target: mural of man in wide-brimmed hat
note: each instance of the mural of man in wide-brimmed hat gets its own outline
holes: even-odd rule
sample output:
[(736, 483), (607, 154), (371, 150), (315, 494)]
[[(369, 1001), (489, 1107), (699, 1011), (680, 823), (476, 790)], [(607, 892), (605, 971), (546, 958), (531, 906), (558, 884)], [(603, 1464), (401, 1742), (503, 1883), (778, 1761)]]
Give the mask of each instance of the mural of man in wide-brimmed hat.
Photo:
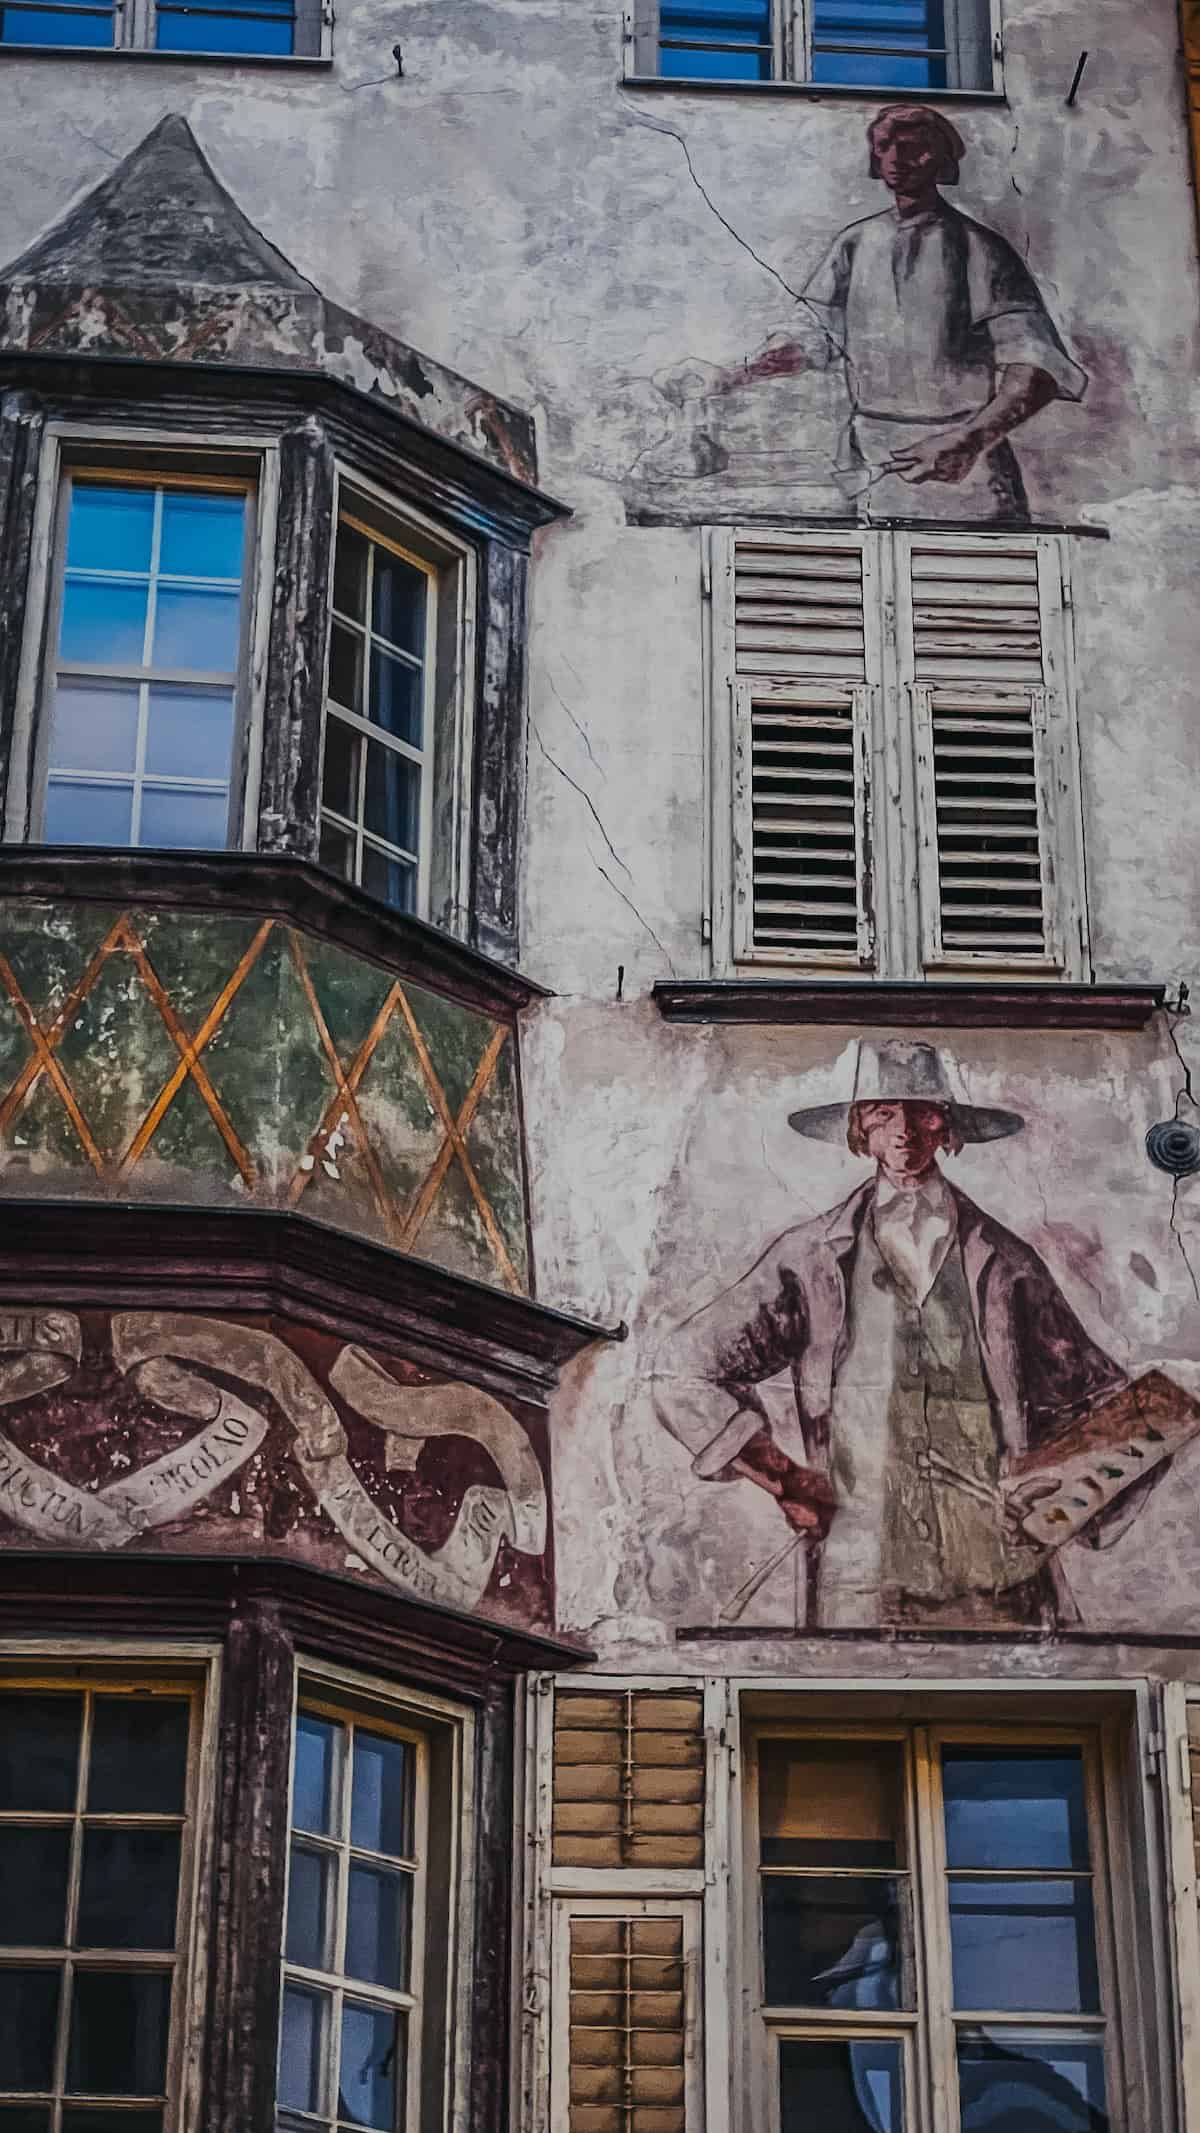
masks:
[[(1076, 1443), (1098, 1411), (1111, 1412), (1122, 1442), (1131, 1434), (1126, 1406), (1148, 1413), (1136, 1387), (1087, 1333), (1038, 1254), (944, 1177), (938, 1156), (1017, 1134), (1025, 1122), (1013, 1112), (967, 1104), (952, 1090), (947, 1062), (928, 1044), (860, 1043), (851, 1100), (792, 1112), (790, 1126), (807, 1138), (844, 1144), (874, 1164), (874, 1175), (828, 1212), (786, 1231), (740, 1279), (669, 1332), (652, 1361), (652, 1383), (659, 1418), (692, 1452), (694, 1473), (709, 1480), (753, 1482), (773, 1495), (808, 1558), (808, 1607), (811, 1626), (868, 1626), (881, 1620), (1039, 1623), (1074, 1617), (1051, 1526), (1029, 1514), (1049, 1492), (1066, 1538), (1102, 1545), (1124, 1531), (1162, 1468), (1169, 1436), (1154, 1427), (1149, 1456), (1135, 1447), (1123, 1476), (1112, 1457), (1059, 1505), (1056, 1447)], [(1172, 1413), (1179, 1389), (1158, 1377), (1155, 1398)]]

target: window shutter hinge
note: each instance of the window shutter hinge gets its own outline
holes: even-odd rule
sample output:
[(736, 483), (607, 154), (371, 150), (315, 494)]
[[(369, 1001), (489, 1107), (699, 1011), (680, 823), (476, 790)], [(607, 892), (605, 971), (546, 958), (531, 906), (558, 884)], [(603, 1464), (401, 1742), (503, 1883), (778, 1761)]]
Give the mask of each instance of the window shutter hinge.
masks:
[(712, 602), (712, 578), (711, 561), (707, 555), (702, 558), (701, 569), (701, 587), (702, 599), (707, 602)]
[(1181, 1789), (1185, 1795), (1190, 1795), (1192, 1791), (1191, 1744), (1187, 1735), (1179, 1735), (1178, 1744), (1180, 1770), (1179, 1774)]
[(708, 914), (703, 914), (701, 918), (700, 936), (702, 944), (709, 945), (712, 940), (712, 926), (711, 919)]
[(1150, 1781), (1157, 1781), (1161, 1771), (1163, 1748), (1163, 1738), (1161, 1732), (1155, 1731), (1148, 1736), (1145, 1749), (1145, 1774)]

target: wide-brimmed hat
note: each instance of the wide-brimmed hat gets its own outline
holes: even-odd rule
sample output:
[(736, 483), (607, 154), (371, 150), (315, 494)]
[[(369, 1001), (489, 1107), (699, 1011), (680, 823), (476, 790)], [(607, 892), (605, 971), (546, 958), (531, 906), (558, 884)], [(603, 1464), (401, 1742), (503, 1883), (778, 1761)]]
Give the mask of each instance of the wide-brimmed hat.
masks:
[(949, 1111), (964, 1143), (979, 1143), (1010, 1136), (1021, 1130), (1025, 1120), (1014, 1112), (966, 1103), (955, 1093), (946, 1061), (933, 1046), (920, 1042), (858, 1040), (852, 1093), (850, 1101), (800, 1109), (789, 1115), (789, 1126), (806, 1137), (835, 1143), (844, 1142), (853, 1104), (876, 1102), (915, 1101), (943, 1105)]

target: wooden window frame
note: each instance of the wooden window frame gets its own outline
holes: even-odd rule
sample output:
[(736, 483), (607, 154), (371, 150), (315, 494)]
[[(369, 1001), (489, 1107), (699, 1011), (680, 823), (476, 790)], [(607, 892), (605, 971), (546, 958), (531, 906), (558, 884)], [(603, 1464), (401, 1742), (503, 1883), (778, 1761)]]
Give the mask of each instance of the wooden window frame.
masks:
[(232, 485), (248, 491), (247, 539), (243, 563), (243, 601), (230, 772), (226, 849), (253, 849), (257, 841), (258, 801), (278, 492), (277, 450), (268, 439), (223, 437), (218, 445), (189, 433), (158, 431), (113, 432), (61, 424), (48, 427), (35, 507), (28, 606), (22, 645), (4, 822), (5, 842), (38, 841), (44, 803), (71, 486), (75, 475), (118, 485), (221, 489)]
[[(1103, 2041), (1110, 2133), (1134, 2133), (1126, 2114), (1120, 1967), (1117, 1960), (1113, 1899), (1115, 1875), (1102, 1728), (1094, 1722), (1066, 1725), (1021, 1719), (1011, 1723), (864, 1719), (754, 1721), (744, 1739), (743, 1961), (749, 2019), (745, 2064), (749, 2127), (756, 2133), (779, 2133), (777, 2039), (790, 2036), (819, 2039), (873, 2036), (904, 2039), (905, 2133), (958, 2133), (957, 2036), (966, 2027), (1058, 2030), (1065, 2034), (1093, 2028)], [(763, 2003), (761, 1981), (761, 1875), (757, 1814), (758, 1741), (765, 1739), (900, 1743), (903, 1757), (915, 1981), (912, 2009), (864, 2010), (770, 2008)], [(953, 2006), (946, 1866), (938, 1751), (953, 1744), (984, 1748), (1078, 1746), (1083, 1754), (1100, 1984), (1101, 2015), (956, 2013)]]
[[(340, 466), (336, 472), (334, 538), (331, 542), (320, 764), (317, 783), (319, 820), (356, 837), (356, 872), (360, 876), (364, 841), (389, 856), (389, 847), (357, 826), (326, 812), (322, 799), (325, 741), (330, 716), (341, 721), (364, 741), (381, 742), (422, 767), (421, 820), (414, 915), (428, 921), (432, 912), (455, 933), (466, 929), (470, 890), (470, 845), (473, 801), (476, 557), (468, 545), (380, 486)], [(423, 664), (425, 737), (422, 749), (391, 741), (369, 720), (332, 703), (328, 683), (333, 619), (333, 580), (337, 528), (343, 520), (423, 573), (429, 581), (426, 652)]]
[[(290, 1846), (296, 1717), (302, 1709), (411, 1742), (417, 1751), (414, 1793), (414, 1834), (417, 1868), (411, 1924), (410, 1992), (399, 1992), (348, 1979), (344, 1974), (310, 1972), (286, 1961), (286, 1896), (279, 1941), (280, 2005), (283, 1984), (289, 1975), (335, 1993), (338, 2007), (343, 1989), (356, 1999), (416, 2012), (416, 2038), (410, 2037), (404, 2133), (471, 2133), (469, 2087), (476, 1834), (475, 1715), (464, 1706), (393, 1682), (298, 1654), (295, 1664), (287, 1810)], [(438, 1734), (449, 1771), (449, 1794), (445, 1802), (445, 1885), (430, 1891), (430, 1845), (431, 1741)], [(425, 1924), (428, 1916), (446, 1918), (442, 1950), (435, 1965)], [(440, 2081), (434, 2059), (424, 2048), (430, 2036), (443, 2038)], [(337, 2120), (335, 2114), (310, 2119), (314, 2131)]]
[[(703, 862), (706, 904), (702, 926), (715, 976), (830, 974), (838, 969), (883, 982), (992, 977), (1042, 982), (1088, 982), (1091, 974), (1070, 572), (1070, 536), (1058, 533), (937, 528), (919, 536), (886, 528), (829, 531), (744, 528), (702, 530), (706, 731), (703, 743), (710, 788)], [(856, 699), (861, 836), (870, 853), (870, 874), (861, 887), (857, 956), (810, 947), (755, 947), (749, 931), (753, 900), (747, 829), (746, 705), (797, 690), (815, 697), (827, 682), (746, 679), (737, 673), (733, 570), (739, 541), (791, 551), (845, 549), (861, 554), (866, 684), (845, 683)], [(1044, 686), (1031, 691), (1041, 834), (1046, 953), (944, 951), (941, 938), (930, 720), (933, 691), (914, 677), (910, 562), (916, 539), (924, 550), (973, 548), (1026, 548), (1037, 557)]]
[(972, 48), (981, 41), (971, 28), (977, 0), (944, 0), (946, 18), (947, 86), (905, 91), (902, 84), (882, 82), (865, 88), (855, 83), (817, 82), (813, 78), (814, 0), (771, 0), (773, 72), (767, 84), (715, 77), (664, 76), (660, 73), (659, 0), (627, 0), (625, 19), (625, 73), (627, 80), (664, 82), (680, 90), (717, 87), (730, 91), (786, 86), (806, 88), (825, 96), (843, 91), (880, 97), (908, 95), (918, 102), (958, 96), (1000, 97), (1004, 94), (1001, 0), (979, 0), (978, 15), (987, 14), (987, 80), (964, 81), (963, 76), (970, 69)]
[[(211, 1888), (222, 1659), (219, 1647), (156, 1643), (151, 1640), (30, 1640), (9, 1640), (0, 1659), (0, 1685), (7, 1690), (55, 1689), (130, 1694), (147, 1692), (187, 1698), (191, 1706), (175, 1948), (170, 1960), (173, 1976), (163, 2118), (164, 2133), (198, 2133), (201, 2103), (207, 1956), (211, 1927)], [(61, 1956), (67, 1973), (75, 1966), (72, 1951), (5, 1949), (6, 1962), (29, 1958), (42, 1967)], [(88, 1951), (85, 1966), (90, 1970), (131, 1968), (131, 1960), (118, 1950), (99, 1957)], [(66, 2032), (64, 1995), (56, 2057), (60, 2074)], [(62, 2105), (61, 2085), (56, 2078), (56, 2099), (51, 2108), (51, 2126), (57, 2125)], [(80, 1844), (74, 1843), (71, 1888), (78, 1884)], [(143, 2114), (130, 2110), (130, 2133), (136, 2133)], [(165, 1950), (161, 1961), (146, 1961), (143, 1967), (160, 1970), (168, 1966)], [(81, 1823), (78, 1798), (71, 1825)]]
[[(113, 14), (113, 37), (111, 45), (33, 45), (14, 39), (0, 43), (0, 53), (10, 49), (19, 52), (61, 52), (65, 58), (127, 56), (156, 51), (157, 0), (88, 0), (70, 0), (70, 4), (86, 8), (89, 15)], [(290, 54), (224, 50), (218, 43), (199, 51), (180, 51), (169, 54), (180, 64), (217, 59), (232, 67), (240, 64), (286, 66), (293, 61), (331, 60), (333, 12), (330, 0), (294, 0), (294, 46)], [(229, 0), (230, 12), (244, 5), (252, 11), (256, 0)], [(206, 0), (218, 13), (220, 0)], [(38, 5), (49, 5), (51, 0), (38, 0)]]

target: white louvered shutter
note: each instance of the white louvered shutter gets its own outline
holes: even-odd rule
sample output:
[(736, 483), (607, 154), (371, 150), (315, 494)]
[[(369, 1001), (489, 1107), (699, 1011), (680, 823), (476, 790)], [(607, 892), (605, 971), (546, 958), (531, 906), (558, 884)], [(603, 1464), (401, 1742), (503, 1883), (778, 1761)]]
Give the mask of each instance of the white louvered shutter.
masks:
[(915, 734), (919, 821), (922, 955), (925, 965), (984, 963), (1048, 970), (1075, 963), (1064, 937), (1064, 854), (1073, 850), (1079, 795), (1066, 692), (1066, 643), (1059, 548), (1044, 537), (913, 535), (897, 537), (898, 650), (902, 676), (909, 685)]
[(878, 680), (873, 578), (862, 538), (758, 532), (736, 534), (732, 548), (734, 953), (738, 961), (826, 963), (860, 968), (873, 962), (870, 808), (871, 684)]

